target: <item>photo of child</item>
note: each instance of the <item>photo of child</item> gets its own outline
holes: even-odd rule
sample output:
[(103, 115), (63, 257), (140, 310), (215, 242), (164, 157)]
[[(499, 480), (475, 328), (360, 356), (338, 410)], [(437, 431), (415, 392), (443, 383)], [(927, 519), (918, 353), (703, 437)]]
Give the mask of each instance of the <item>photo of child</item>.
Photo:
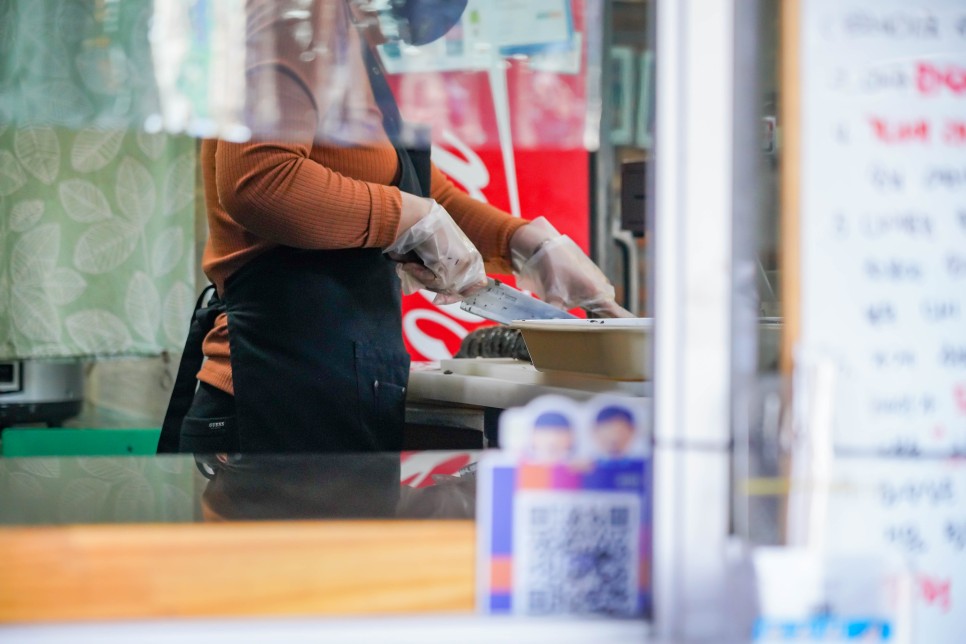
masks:
[(568, 460), (574, 455), (575, 445), (575, 436), (573, 424), (565, 414), (555, 411), (544, 411), (537, 416), (534, 422), (527, 451), (530, 458), (538, 462), (560, 462)]
[(578, 468), (591, 467), (600, 462), (638, 460), (649, 455), (646, 422), (646, 405), (639, 400), (614, 396), (598, 396), (588, 401), (574, 401), (561, 396), (542, 396), (523, 407), (506, 410), (500, 418), (500, 445), (505, 454), (534, 463), (544, 464), (559, 463)]
[(615, 459), (627, 458), (633, 450), (633, 446), (637, 438), (637, 430), (634, 416), (628, 408), (618, 405), (606, 405), (596, 413), (591, 433), (595, 449), (600, 458)]

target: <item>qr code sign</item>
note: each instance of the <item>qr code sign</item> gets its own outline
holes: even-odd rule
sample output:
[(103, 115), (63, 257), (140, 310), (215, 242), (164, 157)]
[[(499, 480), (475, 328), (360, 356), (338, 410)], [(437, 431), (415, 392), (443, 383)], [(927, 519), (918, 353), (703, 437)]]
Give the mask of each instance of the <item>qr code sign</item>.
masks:
[(599, 614), (631, 616), (638, 611), (641, 497), (628, 493), (597, 493), (584, 491), (578, 494), (554, 492), (522, 492), (517, 495), (514, 510), (514, 611), (526, 614)]

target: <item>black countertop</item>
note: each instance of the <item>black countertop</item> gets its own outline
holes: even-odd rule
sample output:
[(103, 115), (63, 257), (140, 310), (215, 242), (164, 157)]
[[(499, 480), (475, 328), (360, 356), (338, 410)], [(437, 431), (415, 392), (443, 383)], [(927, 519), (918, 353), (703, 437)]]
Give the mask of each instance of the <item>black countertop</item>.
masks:
[(475, 477), (471, 472), (458, 476), (459, 469), (475, 461), (480, 452), (411, 452), (390, 454), (174, 456), (99, 458), (87, 457), (0, 459), (0, 525), (40, 525), (142, 523), (187, 523), (215, 521), (399, 518), (472, 519), (475, 507)]

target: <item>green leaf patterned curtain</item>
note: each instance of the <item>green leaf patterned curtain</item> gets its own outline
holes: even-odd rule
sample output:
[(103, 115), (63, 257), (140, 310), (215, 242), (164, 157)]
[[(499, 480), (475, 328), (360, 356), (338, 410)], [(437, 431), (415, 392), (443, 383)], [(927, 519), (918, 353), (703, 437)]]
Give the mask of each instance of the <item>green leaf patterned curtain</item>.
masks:
[(115, 355), (149, 355), (182, 349), (194, 298), (194, 222), (196, 147), (195, 140), (119, 130), (66, 130), (43, 127), (16, 128), (0, 126), (0, 248), (0, 358), (73, 357)]
[(0, 359), (21, 358), (148, 355), (181, 350), (194, 297), (194, 224), (196, 141), (142, 132), (145, 119), (159, 110), (148, 33), (153, 0), (12, 0), (0, 4)]
[(154, 0), (4, 0), (0, 5), (0, 121), (29, 125), (56, 125), (78, 128), (94, 125), (105, 128), (139, 128), (150, 115), (159, 113), (159, 102), (148, 35)]

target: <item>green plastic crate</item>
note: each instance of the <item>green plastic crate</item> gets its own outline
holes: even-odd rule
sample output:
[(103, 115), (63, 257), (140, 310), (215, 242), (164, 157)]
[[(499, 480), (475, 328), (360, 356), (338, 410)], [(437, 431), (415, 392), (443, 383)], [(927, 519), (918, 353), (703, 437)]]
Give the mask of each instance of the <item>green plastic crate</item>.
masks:
[(161, 428), (109, 429), (40, 428), (8, 428), (3, 431), (0, 440), (0, 452), (4, 457), (57, 456), (115, 456), (128, 455), (140, 456), (156, 454)]

